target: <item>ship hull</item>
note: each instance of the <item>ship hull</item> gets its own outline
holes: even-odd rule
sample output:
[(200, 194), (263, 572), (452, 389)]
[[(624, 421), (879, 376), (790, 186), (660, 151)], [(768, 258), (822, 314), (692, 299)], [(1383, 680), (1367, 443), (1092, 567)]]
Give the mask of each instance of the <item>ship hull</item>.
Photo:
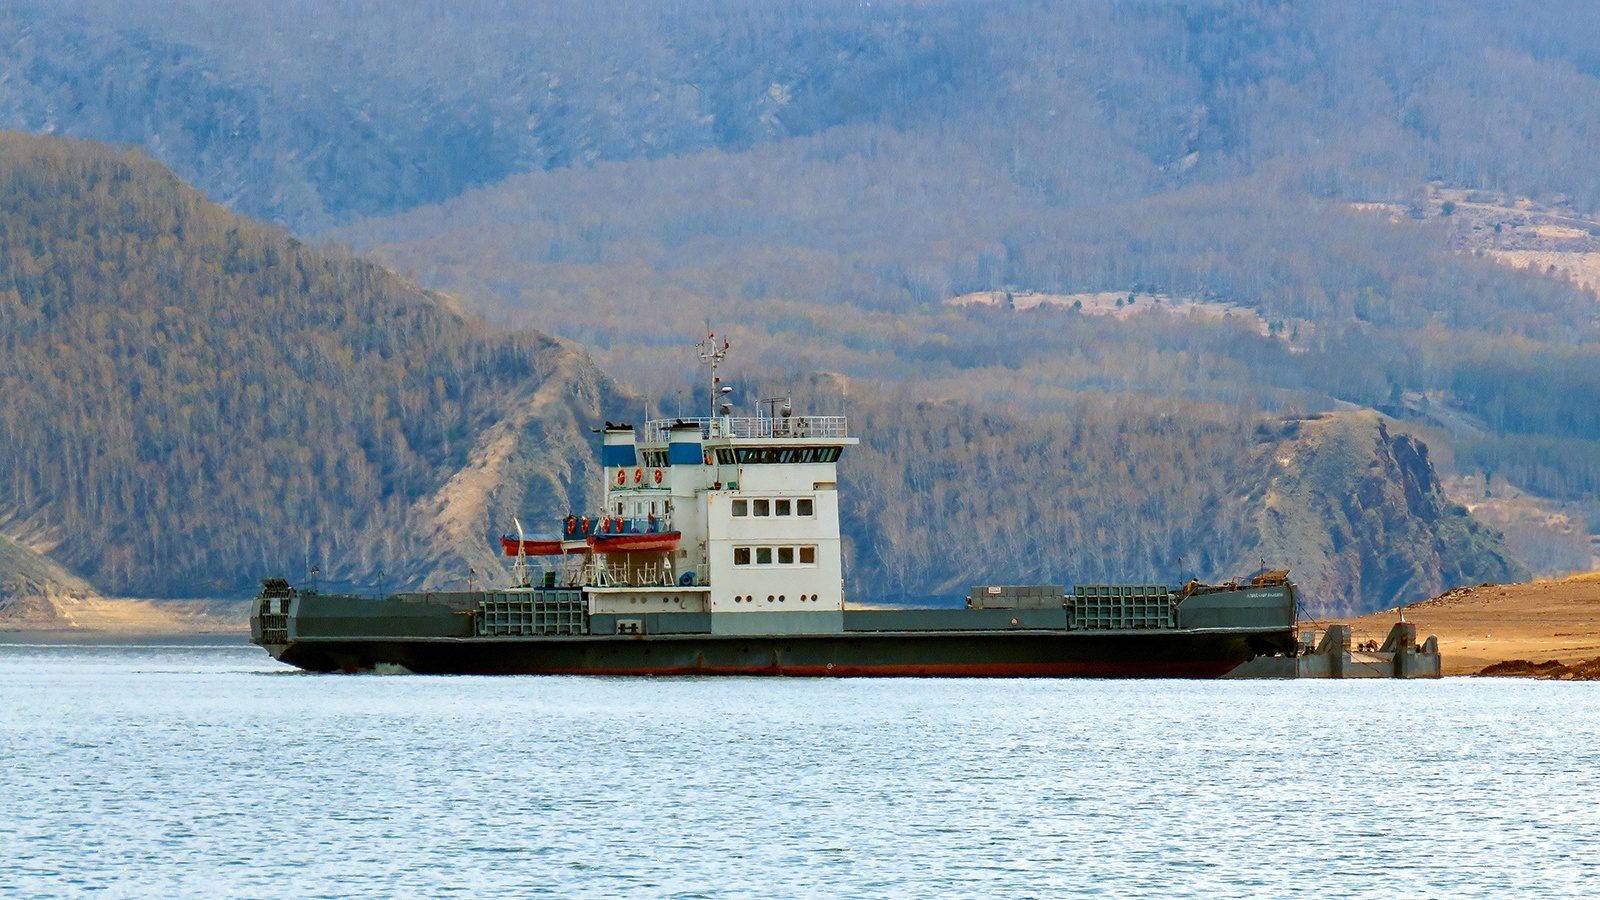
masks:
[(406, 639), (296, 641), (271, 648), (281, 661), (312, 671), (358, 671), (393, 665), (421, 674), (469, 674), (868, 677), (1001, 677), (1218, 678), (1267, 649), (1275, 636), (1224, 633), (1080, 634), (1010, 632), (998, 634), (883, 634), (752, 636), (554, 637), (499, 639)]

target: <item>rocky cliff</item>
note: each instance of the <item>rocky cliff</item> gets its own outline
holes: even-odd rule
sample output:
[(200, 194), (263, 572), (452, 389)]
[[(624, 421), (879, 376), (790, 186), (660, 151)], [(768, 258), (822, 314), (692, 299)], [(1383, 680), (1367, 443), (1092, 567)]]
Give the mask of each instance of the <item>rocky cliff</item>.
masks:
[(1392, 434), (1376, 413), (1350, 412), (1287, 422), (1263, 444), (1255, 462), (1262, 479), (1247, 501), (1255, 505), (1255, 526), (1248, 546), (1235, 567), (1242, 571), (1260, 563), (1291, 566), (1311, 614), (1342, 615), (1385, 609), (1437, 595), (1444, 590), (1466, 584), (1523, 580), (1529, 573), (1506, 551), (1499, 533), (1473, 519), (1466, 510), (1445, 498), (1424, 444), (1411, 436)]

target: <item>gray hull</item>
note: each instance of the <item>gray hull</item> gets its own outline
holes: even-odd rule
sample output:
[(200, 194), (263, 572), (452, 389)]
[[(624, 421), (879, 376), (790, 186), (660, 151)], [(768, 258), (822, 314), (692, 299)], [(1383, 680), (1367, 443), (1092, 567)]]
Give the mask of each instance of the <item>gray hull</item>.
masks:
[[(712, 614), (660, 614), (633, 619), (599, 615), (548, 619), (555, 624), (531, 626), (561, 633), (485, 634), (484, 609), (505, 605), (507, 597), (538, 598), (539, 591), (402, 595), (385, 600), (297, 593), (261, 603), (253, 620), (253, 638), (284, 662), (312, 671), (360, 671), (388, 664), (430, 674), (764, 675), (796, 676), (1217, 678), (1260, 655), (1290, 651), (1294, 640), (1292, 587), (1280, 586), (1186, 598), (1167, 627), (1076, 627), (1069, 608), (878, 610), (845, 611), (831, 630), (819, 634), (814, 619), (765, 619), (776, 627), (792, 622), (792, 633), (724, 634)], [(741, 627), (750, 622), (750, 614), (732, 614)]]

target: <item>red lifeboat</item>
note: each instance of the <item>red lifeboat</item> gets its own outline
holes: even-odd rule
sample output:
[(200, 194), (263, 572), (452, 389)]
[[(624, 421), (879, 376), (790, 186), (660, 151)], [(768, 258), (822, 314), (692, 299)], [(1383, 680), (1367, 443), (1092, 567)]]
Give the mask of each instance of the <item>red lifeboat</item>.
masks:
[(650, 533), (630, 533), (594, 536), (589, 539), (596, 552), (608, 553), (625, 552), (669, 552), (678, 548), (681, 536), (678, 531)]
[(546, 556), (583, 553), (589, 550), (602, 553), (647, 552), (669, 552), (678, 548), (682, 535), (676, 531), (661, 530), (661, 522), (651, 517), (636, 519), (621, 517), (586, 517), (568, 516), (563, 524), (563, 534), (556, 536), (542, 535), (526, 537), (510, 534), (502, 536), (501, 543), (506, 557), (517, 557), (519, 553), (531, 556)]
[(569, 550), (564, 550), (562, 540), (540, 537), (527, 538), (520, 541), (516, 535), (505, 535), (500, 539), (505, 556), (515, 557), (522, 553), (529, 556), (549, 556), (583, 552), (582, 546)]

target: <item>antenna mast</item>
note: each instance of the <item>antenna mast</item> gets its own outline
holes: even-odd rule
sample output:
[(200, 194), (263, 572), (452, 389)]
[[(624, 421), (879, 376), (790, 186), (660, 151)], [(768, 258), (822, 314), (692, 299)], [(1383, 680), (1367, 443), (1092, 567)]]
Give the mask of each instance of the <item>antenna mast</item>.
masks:
[(708, 330), (708, 337), (696, 345), (701, 362), (709, 363), (711, 375), (710, 406), (710, 420), (716, 421), (719, 399), (720, 378), (717, 374), (717, 368), (728, 352), (731, 343), (724, 339), (719, 344), (714, 332)]

